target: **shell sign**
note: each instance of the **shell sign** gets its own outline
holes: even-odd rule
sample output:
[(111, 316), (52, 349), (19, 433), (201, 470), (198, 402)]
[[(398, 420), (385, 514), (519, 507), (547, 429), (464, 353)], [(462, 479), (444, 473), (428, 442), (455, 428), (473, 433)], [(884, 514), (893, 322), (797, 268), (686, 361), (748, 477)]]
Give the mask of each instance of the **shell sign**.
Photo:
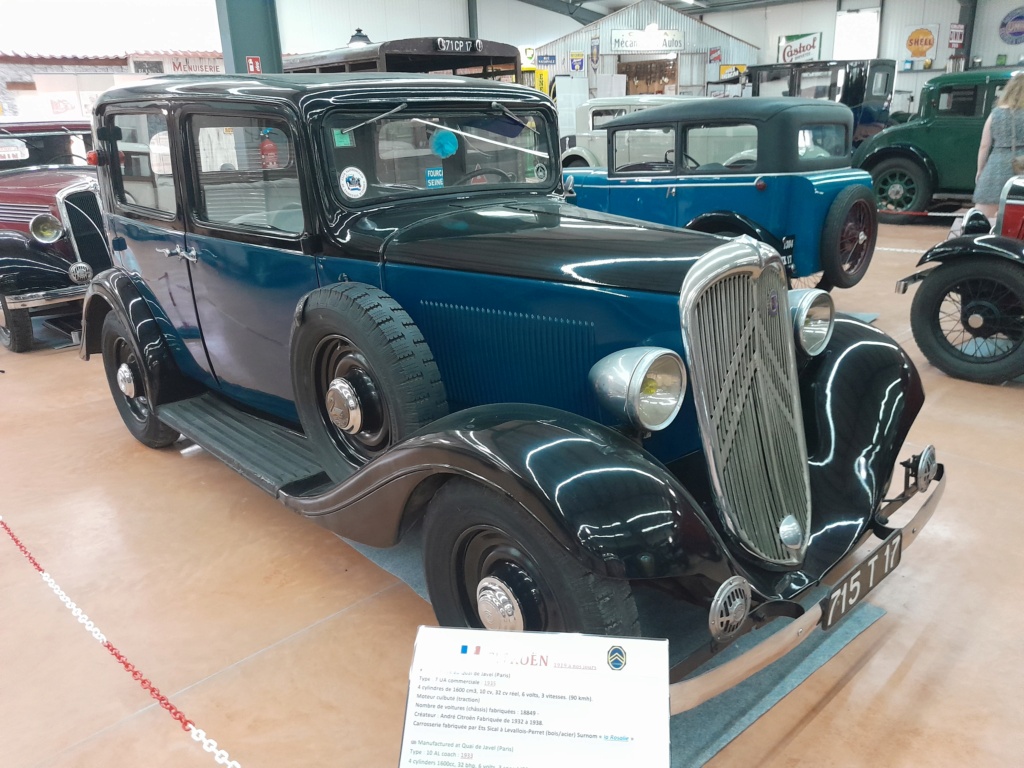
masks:
[(922, 59), (934, 57), (938, 32), (938, 25), (929, 25), (910, 28), (907, 34), (905, 46), (909, 53), (909, 59)]

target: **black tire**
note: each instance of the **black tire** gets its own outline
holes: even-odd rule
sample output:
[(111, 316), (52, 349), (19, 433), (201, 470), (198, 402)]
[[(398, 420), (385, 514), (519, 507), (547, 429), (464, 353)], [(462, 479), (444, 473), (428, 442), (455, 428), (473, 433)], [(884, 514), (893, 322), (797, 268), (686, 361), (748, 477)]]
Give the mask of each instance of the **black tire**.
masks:
[(564, 168), (586, 168), (591, 166), (582, 158), (574, 156), (566, 159), (561, 166)]
[[(149, 379), (135, 340), (126, 330), (114, 311), (109, 311), (104, 319), (101, 331), (101, 351), (107, 381), (116, 406), (129, 432), (139, 441), (151, 448), (162, 448), (170, 445), (178, 439), (179, 433), (161, 422), (156, 416), (151, 405), (150, 394), (154, 389)], [(135, 388), (134, 397), (123, 393), (117, 382), (118, 370), (123, 363), (131, 372)]]
[(11, 351), (18, 353), (31, 350), (33, 343), (33, 331), (30, 311), (26, 309), (8, 310), (5, 316), (4, 324), (0, 324), (0, 344)]
[[(629, 636), (640, 635), (640, 622), (630, 582), (602, 577), (586, 568), (555, 541), (551, 534), (512, 499), (469, 480), (458, 478), (446, 482), (429, 503), (424, 524), (424, 563), (427, 586), (436, 617), (442, 626), (484, 628), (477, 606), (477, 588), (483, 578), (496, 579), (515, 599), (523, 631), (552, 631)], [(490, 628), (519, 629), (493, 621)]]
[(870, 265), (878, 234), (877, 212), (871, 191), (866, 186), (854, 185), (842, 190), (834, 200), (825, 219), (820, 242), (820, 262), (824, 275), (824, 283), (836, 288), (850, 289), (862, 280)]
[[(352, 468), (372, 460), (413, 432), (448, 413), (445, 390), (430, 349), (414, 322), (395, 300), (377, 287), (358, 283), (349, 283), (315, 290), (306, 299), (302, 322), (293, 333), (291, 347), (291, 367), (296, 406), (302, 426), (322, 467), (337, 482), (351, 475)], [(363, 416), (363, 427), (353, 435), (337, 427), (327, 412), (327, 393), (333, 379), (345, 379), (357, 393)]]
[(909, 159), (897, 157), (881, 161), (870, 169), (873, 182), (873, 188), (880, 221), (884, 223), (897, 224), (907, 224), (916, 217), (904, 215), (908, 212), (924, 212), (930, 203), (932, 195), (932, 187), (930, 175), (921, 165)]
[(1024, 375), (1024, 265), (997, 258), (967, 258), (961, 261), (941, 265), (925, 278), (914, 297), (911, 310), (911, 325), (915, 340), (928, 361), (950, 376), (980, 383), (998, 384)]

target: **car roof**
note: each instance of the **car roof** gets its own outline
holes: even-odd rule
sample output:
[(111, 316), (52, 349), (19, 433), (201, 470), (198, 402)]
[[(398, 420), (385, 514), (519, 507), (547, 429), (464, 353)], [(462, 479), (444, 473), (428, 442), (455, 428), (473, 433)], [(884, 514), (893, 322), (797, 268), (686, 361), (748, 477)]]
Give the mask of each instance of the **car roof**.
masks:
[(948, 84), (974, 84), (987, 82), (991, 80), (1007, 80), (1019, 72), (1024, 72), (1024, 68), (1018, 65), (1007, 67), (987, 67), (968, 70), (964, 72), (950, 73), (944, 73), (928, 81), (926, 85), (933, 85), (940, 86)]
[(417, 91), (457, 91), (473, 100), (490, 96), (532, 101), (534, 96), (545, 99), (539, 91), (520, 85), (457, 76), (382, 72), (361, 73), (271, 74), (258, 76), (223, 74), (155, 77), (104, 92), (96, 102), (97, 106), (117, 102), (150, 98), (191, 100), (241, 98), (289, 101), (297, 105), (314, 93), (331, 92), (358, 97), (364, 94), (373, 99), (378, 99), (383, 91), (414, 98)]
[(789, 97), (748, 97), (744, 98), (701, 98), (681, 99), (670, 104), (628, 114), (610, 121), (603, 126), (607, 129), (656, 123), (698, 120), (741, 119), (763, 121), (784, 112), (815, 109), (822, 120), (829, 114), (840, 120), (845, 120), (850, 109), (844, 105), (831, 101)]
[(614, 106), (630, 106), (642, 104), (657, 104), (662, 105), (672, 103), (676, 100), (692, 98), (687, 96), (655, 94), (616, 96), (593, 98), (583, 103), (580, 107), (596, 108)]

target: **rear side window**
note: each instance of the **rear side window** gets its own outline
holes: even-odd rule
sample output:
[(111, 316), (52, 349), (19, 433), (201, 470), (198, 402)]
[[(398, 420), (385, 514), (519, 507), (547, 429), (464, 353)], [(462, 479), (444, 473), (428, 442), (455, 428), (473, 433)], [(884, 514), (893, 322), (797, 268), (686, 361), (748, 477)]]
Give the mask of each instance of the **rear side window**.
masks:
[(600, 128), (610, 121), (627, 113), (624, 108), (607, 108), (594, 110), (591, 117), (591, 128), (594, 129)]
[(809, 160), (832, 157), (845, 157), (849, 152), (846, 126), (839, 124), (820, 124), (802, 126), (798, 134), (798, 151), (800, 158)]
[(228, 225), (248, 229), (268, 230), (296, 234), (303, 232), (304, 222), (293, 138), (286, 124), (278, 120), (253, 117), (197, 115), (190, 119), (190, 136), (194, 162), (196, 186), (196, 217), (203, 222)]
[(116, 197), (120, 203), (173, 214), (177, 211), (170, 149), (167, 116), (155, 113), (139, 113), (135, 114), (116, 114), (113, 118), (113, 124), (120, 132), (115, 146), (120, 170), (114, 183)]
[(616, 173), (641, 175), (662, 174), (671, 174), (675, 166), (674, 159), (676, 143), (676, 131), (674, 127), (663, 127), (627, 129), (615, 131), (613, 149), (613, 168)]
[(945, 86), (940, 89), (938, 101), (938, 113), (949, 115), (972, 116), (978, 114), (979, 102), (978, 96), (979, 89), (975, 86)]
[(687, 129), (685, 139), (686, 167), (697, 172), (718, 172), (729, 171), (742, 172), (751, 170), (757, 161), (758, 128), (751, 124), (695, 126)]

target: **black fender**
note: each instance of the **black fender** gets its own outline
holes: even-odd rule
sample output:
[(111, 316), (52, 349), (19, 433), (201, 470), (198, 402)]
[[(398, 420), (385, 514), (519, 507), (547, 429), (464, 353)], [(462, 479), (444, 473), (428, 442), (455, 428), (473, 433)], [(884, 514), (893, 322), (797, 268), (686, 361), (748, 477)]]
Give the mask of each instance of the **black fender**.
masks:
[(182, 375), (174, 359), (169, 343), (142, 292), (128, 272), (116, 266), (95, 276), (88, 288), (83, 303), (81, 357), (84, 361), (101, 350), (101, 331), (106, 314), (111, 311), (117, 314), (136, 346), (136, 352), (143, 364), (148, 385), (147, 396), (154, 407), (200, 393), (201, 387)]
[(768, 230), (753, 220), (737, 212), (721, 210), (700, 214), (685, 225), (686, 229), (712, 234), (718, 234), (724, 232), (730, 232), (742, 235), (747, 235), (769, 245), (782, 254), (784, 247), (782, 241)]
[(1024, 263), (1024, 241), (993, 234), (979, 234), (962, 236), (939, 243), (924, 253), (916, 266), (955, 261), (963, 258), (992, 257), (1005, 259), (1019, 263)]
[(57, 246), (38, 243), (26, 234), (16, 231), (0, 231), (0, 293), (13, 294), (50, 290), (75, 286), (68, 273), (70, 262)]
[(442, 482), (457, 476), (466, 477), (512, 498), (587, 568), (612, 578), (645, 579), (700, 574), (723, 580), (732, 574), (721, 541), (696, 501), (671, 472), (636, 443), (610, 428), (562, 410), (524, 403), (476, 406), (439, 419), (320, 496), (278, 495), (287, 506), (339, 534), (378, 547), (392, 546), (419, 518)]
[(813, 515), (811, 537), (802, 570), (812, 576), (820, 576), (849, 551), (870, 525), (873, 517), (888, 492), (894, 468), (907, 435), (925, 400), (919, 373), (906, 352), (882, 331), (848, 316), (837, 315), (832, 339), (823, 354), (803, 362), (800, 378), (802, 407), (807, 441)]
[(894, 158), (902, 158), (910, 160), (922, 166), (929, 175), (933, 189), (938, 189), (939, 183), (938, 169), (931, 157), (916, 146), (910, 145), (896, 144), (898, 145), (885, 145), (868, 151), (864, 158), (860, 160), (859, 167), (870, 172), (871, 168), (882, 161)]

